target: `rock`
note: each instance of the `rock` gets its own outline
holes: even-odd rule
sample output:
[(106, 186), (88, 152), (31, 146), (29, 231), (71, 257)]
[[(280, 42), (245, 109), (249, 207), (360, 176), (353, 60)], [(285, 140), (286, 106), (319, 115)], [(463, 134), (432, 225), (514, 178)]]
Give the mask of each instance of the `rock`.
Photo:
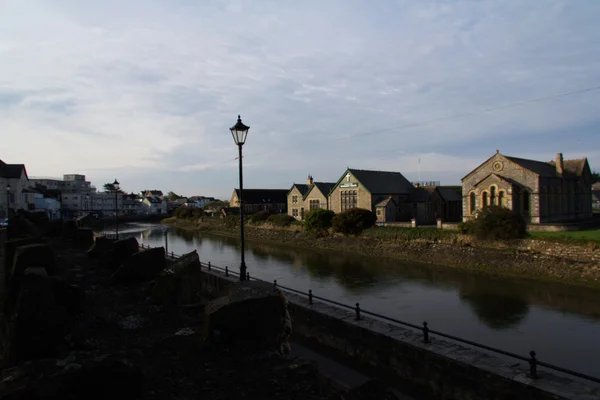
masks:
[(77, 315), (82, 312), (85, 301), (85, 291), (79, 287), (69, 284), (64, 279), (53, 277), (51, 280), (52, 289), (56, 303), (60, 306), (64, 308), (68, 315)]
[(93, 258), (97, 258), (106, 251), (113, 246), (114, 240), (104, 237), (96, 237), (93, 243), (87, 252), (88, 257)]
[(133, 283), (151, 280), (155, 278), (158, 274), (164, 270), (165, 266), (165, 250), (163, 246), (142, 251), (134, 254), (123, 261), (121, 266), (115, 273), (112, 278), (114, 283)]
[(9, 276), (9, 280), (16, 275), (21, 275), (25, 270), (27, 268), (32, 266), (45, 268), (48, 275), (54, 275), (56, 272), (56, 267), (54, 258), (54, 254), (51, 248), (46, 244), (36, 243), (38, 244), (28, 244), (17, 247), (14, 255), (12, 267)]
[(16, 250), (19, 246), (27, 245), (37, 243), (43, 243), (43, 240), (39, 238), (29, 237), (26, 238), (16, 239), (5, 242), (5, 271), (6, 281), (8, 281), (10, 272), (12, 268), (14, 257)]
[(47, 275), (45, 268), (39, 267), (31, 267), (26, 269), (20, 280), (20, 286), (12, 314), (9, 318), (6, 333), (3, 352), (5, 365), (15, 365), (21, 361), (54, 356), (66, 348), (65, 335), (67, 328), (67, 320), (65, 310), (56, 303), (51, 282)]
[(94, 244), (94, 234), (92, 229), (80, 228), (76, 230), (75, 241), (76, 246), (81, 247), (88, 248)]
[(220, 345), (227, 347), (243, 348), (245, 351), (274, 350), (284, 354), (289, 354), (289, 344), (288, 340), (291, 334), (291, 320), (287, 306), (287, 300), (280, 290), (267, 283), (246, 281), (234, 284), (230, 287), (227, 295), (214, 300), (205, 307), (205, 329), (203, 337), (206, 343)]
[(100, 254), (99, 260), (102, 267), (113, 271), (119, 269), (123, 260), (135, 254), (139, 251), (139, 245), (137, 241), (134, 237), (124, 239), (115, 241), (111, 243), (105, 251)]
[(202, 278), (201, 266), (197, 250), (194, 251), (184, 255), (177, 259), (165, 270), (156, 276), (151, 295), (154, 302), (163, 305), (172, 305), (189, 304), (201, 300)]
[(140, 351), (131, 351), (109, 354), (72, 353), (63, 359), (45, 359), (24, 363), (18, 366), (3, 371), (0, 386), (0, 392), (5, 400), (44, 400), (73, 399), (102, 400), (106, 399), (117, 400), (130, 400), (143, 399), (145, 395), (145, 378), (142, 368), (142, 356)]
[(63, 222), (62, 235), (63, 238), (69, 240), (75, 240), (76, 237), (77, 227), (76, 221), (70, 220), (69, 221), (65, 221)]
[(382, 400), (399, 400), (398, 398), (390, 388), (382, 382), (375, 379), (371, 379), (363, 384), (348, 390), (342, 393), (337, 398), (341, 400), (369, 400), (373, 399)]

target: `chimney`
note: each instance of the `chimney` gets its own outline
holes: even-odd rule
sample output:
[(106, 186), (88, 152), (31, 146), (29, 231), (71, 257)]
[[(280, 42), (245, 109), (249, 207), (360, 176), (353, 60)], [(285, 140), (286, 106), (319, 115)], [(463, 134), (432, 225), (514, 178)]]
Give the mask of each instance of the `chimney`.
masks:
[(563, 154), (561, 153), (557, 153), (556, 158), (556, 171), (557, 175), (562, 176), (563, 174), (564, 163), (563, 162)]
[(307, 179), (307, 183), (309, 186), (313, 185), (313, 177), (309, 174)]

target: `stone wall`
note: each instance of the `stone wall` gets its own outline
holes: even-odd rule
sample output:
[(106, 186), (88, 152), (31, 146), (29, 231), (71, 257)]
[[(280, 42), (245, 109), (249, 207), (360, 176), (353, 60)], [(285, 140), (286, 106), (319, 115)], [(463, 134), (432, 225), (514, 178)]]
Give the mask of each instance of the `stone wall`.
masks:
[[(500, 356), (493, 353), (449, 341), (432, 334), (430, 343), (422, 343), (423, 336), (420, 331), (389, 324), (364, 315), (357, 321), (355, 311), (340, 308), (316, 301), (311, 305), (306, 297), (286, 292), (293, 322), (293, 335), (318, 348), (325, 349), (339, 356), (376, 373), (380, 377), (385, 377), (400, 384), (405, 388), (430, 398), (449, 399), (563, 399), (578, 399), (595, 398), (600, 390), (600, 385), (582, 381), (576, 381), (567, 376), (560, 376), (548, 370), (538, 368), (539, 379), (528, 378), (529, 367), (526, 361)], [(223, 273), (203, 270), (214, 294), (215, 286), (220, 290), (236, 282), (236, 277), (225, 277)]]

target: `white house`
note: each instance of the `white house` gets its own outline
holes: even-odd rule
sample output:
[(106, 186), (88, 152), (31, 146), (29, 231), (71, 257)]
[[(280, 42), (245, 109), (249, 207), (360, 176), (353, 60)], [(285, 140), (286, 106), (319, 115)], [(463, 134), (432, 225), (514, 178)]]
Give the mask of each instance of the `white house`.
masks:
[(157, 197), (145, 197), (142, 202), (142, 207), (144, 214), (167, 214), (167, 203), (166, 199), (161, 199)]

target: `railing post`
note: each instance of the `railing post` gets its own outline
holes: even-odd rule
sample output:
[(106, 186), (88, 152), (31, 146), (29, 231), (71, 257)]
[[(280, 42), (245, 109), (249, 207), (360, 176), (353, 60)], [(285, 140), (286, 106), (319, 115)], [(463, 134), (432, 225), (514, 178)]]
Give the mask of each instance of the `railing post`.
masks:
[(211, 263), (209, 260), (208, 265), (208, 271), (211, 271)]
[(531, 357), (529, 361), (530, 368), (530, 372), (528, 376), (533, 379), (538, 379), (539, 377), (537, 373), (537, 366), (538, 362), (536, 358), (536, 352), (534, 351), (530, 351), (530, 357)]
[(277, 288), (277, 280), (274, 280), (274, 287)]
[(309, 299), (309, 304), (312, 305), (313, 303), (313, 297), (312, 290), (310, 290), (308, 291), (309, 297), (308, 295)]
[(356, 316), (356, 320), (360, 320), (360, 308), (359, 303), (356, 303), (355, 310)]
[(225, 266), (225, 276), (229, 276), (228, 266)]
[(423, 343), (430, 343), (428, 323), (425, 321), (424, 323), (423, 321), (423, 326), (422, 330), (423, 334)]
[(250, 281), (248, 280), (250, 280), (250, 275), (248, 271), (246, 275), (246, 280)]

